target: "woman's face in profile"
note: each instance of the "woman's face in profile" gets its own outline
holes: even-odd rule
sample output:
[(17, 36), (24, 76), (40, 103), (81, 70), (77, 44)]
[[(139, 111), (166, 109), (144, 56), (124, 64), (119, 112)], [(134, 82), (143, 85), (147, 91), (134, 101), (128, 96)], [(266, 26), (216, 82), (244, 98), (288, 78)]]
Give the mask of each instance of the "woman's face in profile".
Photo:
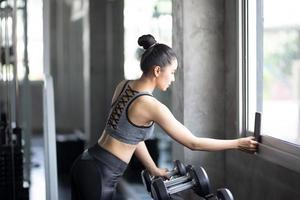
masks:
[(169, 87), (174, 80), (175, 82), (175, 74), (178, 66), (177, 59), (174, 59), (171, 64), (166, 66), (162, 68), (160, 68), (160, 72), (157, 78), (157, 88), (163, 91), (166, 91)]

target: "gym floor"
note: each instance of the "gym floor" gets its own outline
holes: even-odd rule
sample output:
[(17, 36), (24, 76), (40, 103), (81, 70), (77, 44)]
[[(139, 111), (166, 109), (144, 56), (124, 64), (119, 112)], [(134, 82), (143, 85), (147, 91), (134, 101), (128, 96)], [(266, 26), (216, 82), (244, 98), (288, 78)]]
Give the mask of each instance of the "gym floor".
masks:
[[(30, 196), (30, 200), (46, 200), (45, 183), (45, 171), (44, 158), (43, 137), (39, 135), (37, 137), (36, 135), (31, 139), (32, 145), (32, 156), (31, 175)], [(146, 191), (143, 185), (139, 183), (130, 183), (124, 180), (122, 180), (119, 186), (116, 199), (114, 200), (128, 200), (126, 199), (134, 200), (138, 200), (142, 199), (145, 200), (152, 199)], [(70, 189), (69, 184), (68, 175), (59, 175), (58, 180), (58, 186), (59, 200), (70, 200)], [(160, 156), (164, 157), (167, 155), (162, 155)]]

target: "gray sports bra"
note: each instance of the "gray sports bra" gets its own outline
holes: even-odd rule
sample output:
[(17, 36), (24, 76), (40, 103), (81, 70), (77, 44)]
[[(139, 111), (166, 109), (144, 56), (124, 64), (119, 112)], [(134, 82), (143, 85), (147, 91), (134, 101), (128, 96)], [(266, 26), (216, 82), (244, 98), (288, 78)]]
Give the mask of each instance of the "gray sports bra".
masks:
[(108, 134), (120, 141), (130, 144), (136, 144), (140, 142), (150, 138), (152, 136), (154, 128), (154, 122), (148, 126), (140, 126), (136, 125), (132, 122), (130, 120), (128, 116), (128, 109), (132, 102), (136, 99), (141, 96), (146, 95), (152, 96), (152, 94), (145, 92), (139, 92), (132, 89), (129, 85), (129, 80), (124, 85), (122, 90), (120, 94), (112, 105), (109, 114), (106, 124), (105, 129)]

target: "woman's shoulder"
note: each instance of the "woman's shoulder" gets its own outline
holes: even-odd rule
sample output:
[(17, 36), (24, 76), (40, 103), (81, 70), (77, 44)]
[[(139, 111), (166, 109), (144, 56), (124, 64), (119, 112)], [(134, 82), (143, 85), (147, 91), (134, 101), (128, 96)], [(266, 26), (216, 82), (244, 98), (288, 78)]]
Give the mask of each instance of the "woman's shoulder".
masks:
[(151, 95), (146, 94), (148, 93), (143, 93), (143, 94), (139, 96), (134, 100), (133, 104), (134, 108), (136, 106), (144, 109), (145, 110), (149, 109), (150, 110), (156, 109), (161, 106), (162, 103), (153, 96)]
[(127, 80), (125, 79), (123, 80), (122, 80), (118, 83), (116, 88), (122, 87), (124, 85), (131, 80)]
[(116, 92), (119, 91), (123, 90), (121, 89), (125, 87), (124, 86), (131, 80), (127, 80), (123, 79), (125, 80), (120, 81), (117, 85), (115, 89)]
[(119, 82), (115, 88), (114, 93), (112, 100), (113, 103), (116, 99), (122, 92), (126, 84), (127, 82), (128, 84), (128, 80), (123, 80)]

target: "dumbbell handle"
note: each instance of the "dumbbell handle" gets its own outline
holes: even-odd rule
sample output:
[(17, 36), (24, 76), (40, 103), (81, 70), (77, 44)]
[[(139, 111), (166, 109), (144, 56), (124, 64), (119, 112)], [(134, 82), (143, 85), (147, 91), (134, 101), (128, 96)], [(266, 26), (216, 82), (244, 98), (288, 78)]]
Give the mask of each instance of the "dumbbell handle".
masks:
[(170, 187), (174, 185), (178, 185), (177, 184), (186, 182), (192, 179), (188, 176), (182, 176), (166, 181), (164, 182), (166, 183), (164, 183), (166, 187)]
[(169, 178), (176, 174), (177, 173), (173, 170), (168, 172), (167, 173), (167, 177)]
[(167, 172), (167, 175), (169, 178), (177, 174), (178, 172), (179, 174), (177, 167), (176, 167), (172, 170)]
[(173, 186), (173, 187), (168, 188), (168, 193), (170, 194), (174, 194), (178, 192), (186, 190), (191, 188), (196, 184), (192, 181), (189, 181), (187, 182)]

